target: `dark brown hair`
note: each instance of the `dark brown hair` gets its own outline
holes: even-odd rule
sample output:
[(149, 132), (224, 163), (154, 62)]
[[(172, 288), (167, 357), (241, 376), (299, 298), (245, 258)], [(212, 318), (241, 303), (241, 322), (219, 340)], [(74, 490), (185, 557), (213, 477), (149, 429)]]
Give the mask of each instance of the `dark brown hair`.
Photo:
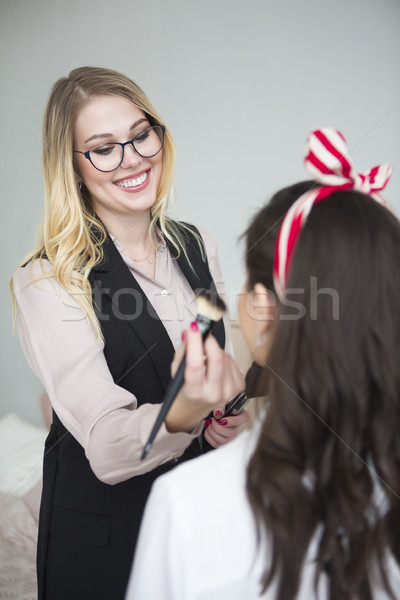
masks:
[(246, 247), (245, 259), (247, 271), (249, 277), (248, 286), (250, 290), (253, 289), (256, 283), (262, 283), (270, 291), (274, 291), (272, 271), (275, 243), (282, 220), (284, 216), (290, 207), (299, 197), (317, 186), (314, 181), (303, 181), (278, 191), (271, 199), (268, 204), (261, 209), (252, 220), (246, 231), (242, 234), (241, 238), (244, 238)]
[[(400, 224), (395, 216), (368, 196), (354, 191), (342, 191), (334, 194), (313, 208), (301, 233), (292, 259), (287, 287), (296, 290), (296, 299), (304, 309), (304, 315), (284, 301), (279, 305), (268, 362), (264, 370), (268, 381), (270, 402), (257, 447), (248, 466), (247, 491), (261, 538), (265, 532), (271, 542), (262, 583), (264, 590), (276, 578), (279, 600), (293, 600), (299, 588), (302, 567), (311, 541), (319, 526), (315, 584), (322, 573), (327, 573), (330, 600), (371, 599), (374, 587), (372, 572), (380, 573), (384, 585), (390, 592), (384, 568), (385, 553), (388, 549), (400, 563)], [(293, 201), (294, 186), (282, 190), (280, 199), (260, 211), (247, 231), (248, 248), (251, 255), (247, 259), (250, 287), (259, 281), (271, 289), (273, 248), (278, 228), (271, 223), (280, 207), (285, 213)], [(383, 488), (387, 504), (384, 514), (380, 513), (373, 494)], [(255, 230), (266, 233), (257, 248)]]

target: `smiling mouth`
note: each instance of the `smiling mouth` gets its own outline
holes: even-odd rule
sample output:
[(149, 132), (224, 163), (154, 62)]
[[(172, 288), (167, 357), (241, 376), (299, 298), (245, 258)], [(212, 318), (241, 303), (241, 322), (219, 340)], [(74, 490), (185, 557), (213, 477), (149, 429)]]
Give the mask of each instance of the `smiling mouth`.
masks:
[(126, 179), (122, 181), (118, 182), (115, 182), (115, 185), (125, 188), (132, 188), (137, 187), (143, 184), (147, 179), (148, 175), (148, 171), (143, 172), (139, 177), (130, 179)]

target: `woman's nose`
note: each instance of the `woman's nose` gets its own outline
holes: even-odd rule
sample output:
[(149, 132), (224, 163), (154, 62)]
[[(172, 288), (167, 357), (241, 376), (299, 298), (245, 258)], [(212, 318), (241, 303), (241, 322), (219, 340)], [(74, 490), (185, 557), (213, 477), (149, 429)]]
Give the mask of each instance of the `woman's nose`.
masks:
[(124, 155), (123, 160), (121, 164), (122, 167), (127, 168), (132, 166), (136, 166), (142, 162), (142, 158), (134, 149), (132, 145), (133, 144), (127, 144), (124, 148)]

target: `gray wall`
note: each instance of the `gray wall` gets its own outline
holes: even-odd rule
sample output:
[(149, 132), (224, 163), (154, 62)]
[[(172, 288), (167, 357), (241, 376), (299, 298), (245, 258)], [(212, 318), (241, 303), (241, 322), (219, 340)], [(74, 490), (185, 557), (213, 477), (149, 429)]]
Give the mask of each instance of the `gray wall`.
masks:
[(400, 4), (399, 0), (206, 0), (198, 1), (170, 0), (0, 0), (0, 69), (1, 169), (3, 220), (1, 243), (1, 317), (2, 323), (0, 416), (12, 410), (33, 423), (41, 423), (37, 400), (41, 387), (29, 369), (12, 331), (8, 279), (16, 264), (31, 248), (42, 211), (41, 130), (43, 112), (52, 83), (75, 67), (84, 65), (105, 66), (125, 72), (142, 86), (172, 130), (177, 145), (178, 161), (176, 185), (178, 215), (211, 231), (217, 239), (233, 315), (243, 276), (242, 249), (236, 242), (252, 213), (278, 188), (305, 177), (301, 156), (309, 129), (328, 124), (344, 131), (357, 168), (362, 171), (380, 162), (391, 162), (395, 169), (385, 197), (400, 211), (400, 176), (398, 147), (400, 116), (400, 79), (398, 73), (400, 50)]

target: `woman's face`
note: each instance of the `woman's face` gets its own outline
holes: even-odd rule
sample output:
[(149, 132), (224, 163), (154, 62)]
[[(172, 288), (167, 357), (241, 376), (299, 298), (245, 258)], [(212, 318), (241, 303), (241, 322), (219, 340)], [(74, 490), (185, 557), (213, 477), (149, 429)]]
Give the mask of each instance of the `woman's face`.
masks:
[[(124, 147), (124, 159), (118, 168), (110, 172), (98, 171), (83, 154), (74, 153), (77, 170), (88, 191), (94, 210), (106, 225), (116, 218), (131, 216), (135, 212), (149, 211), (155, 202), (162, 171), (162, 150), (152, 158), (143, 158), (136, 153), (131, 144)], [(94, 98), (81, 109), (76, 120), (74, 134), (74, 149), (84, 152), (102, 144), (112, 142), (126, 142), (150, 126), (144, 112), (123, 97), (102, 95)]]

